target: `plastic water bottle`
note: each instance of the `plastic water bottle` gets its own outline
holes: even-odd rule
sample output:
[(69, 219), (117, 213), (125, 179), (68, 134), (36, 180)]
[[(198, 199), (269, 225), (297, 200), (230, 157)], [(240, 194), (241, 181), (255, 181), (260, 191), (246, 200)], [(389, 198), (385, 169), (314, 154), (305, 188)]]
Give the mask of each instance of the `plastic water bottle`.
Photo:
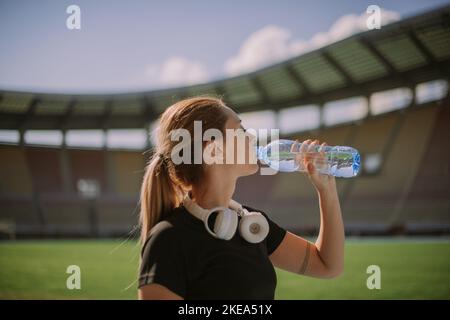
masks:
[(256, 146), (257, 158), (264, 163), (268, 165), (275, 170), (285, 172), (292, 172), (296, 171), (307, 172), (303, 159), (308, 156), (312, 161), (319, 173), (340, 177), (349, 178), (358, 175), (360, 168), (360, 155), (358, 151), (352, 147), (342, 146), (325, 146), (319, 151), (320, 145), (315, 146), (314, 149), (307, 152), (300, 151), (302, 143), (298, 142), (294, 145), (295, 141), (291, 140), (282, 139), (273, 141), (265, 146)]

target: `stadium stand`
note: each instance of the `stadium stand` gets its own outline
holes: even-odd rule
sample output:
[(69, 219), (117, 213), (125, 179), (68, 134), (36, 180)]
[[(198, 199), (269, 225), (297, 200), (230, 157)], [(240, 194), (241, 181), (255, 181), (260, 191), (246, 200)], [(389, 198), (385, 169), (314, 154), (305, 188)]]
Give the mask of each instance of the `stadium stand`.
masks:
[[(275, 65), (243, 75), (193, 86), (144, 92), (102, 95), (79, 95), (0, 91), (0, 130), (12, 130), (18, 133), (18, 143), (1, 143), (0, 152), (0, 225), (22, 237), (32, 236), (53, 237), (108, 237), (128, 235), (137, 223), (139, 190), (148, 154), (141, 150), (114, 150), (106, 147), (86, 148), (67, 146), (65, 136), (69, 129), (150, 129), (150, 124), (171, 104), (179, 99), (200, 94), (219, 95), (239, 112), (272, 110), (276, 113), (290, 107), (316, 105), (320, 109), (321, 121), (317, 128), (287, 134), (281, 138), (318, 139), (332, 145), (351, 145), (361, 152), (363, 167), (362, 175), (353, 179), (338, 179), (338, 188), (347, 232), (353, 234), (418, 233), (450, 233), (450, 217), (449, 177), (450, 155), (448, 81), (450, 76), (450, 5), (385, 26), (379, 30), (367, 31)], [(240, 179), (235, 194), (237, 200), (265, 211), (284, 227), (300, 232), (317, 232), (319, 218), (319, 210), (316, 193), (304, 174), (279, 173), (271, 176), (254, 175)], [(447, 87), (446, 95), (421, 104), (415, 98), (408, 104), (383, 113), (374, 110), (371, 97), (376, 93), (404, 87), (416, 96), (418, 85), (442, 79)], [(367, 114), (330, 126), (323, 119), (327, 103), (360, 96), (367, 100)], [(55, 130), (63, 134), (63, 143), (57, 146), (33, 145), (26, 143), (24, 136), (30, 130)]]
[(73, 187), (75, 190), (78, 186), (74, 184), (82, 178), (88, 178), (96, 180), (99, 184), (100, 192), (103, 190), (107, 191), (110, 184), (107, 183), (107, 179), (105, 155), (104, 152), (92, 150), (69, 150), (69, 155), (72, 175), (73, 177), (72, 181), (74, 183)]
[(85, 237), (90, 236), (94, 237), (98, 235), (97, 233), (98, 225), (92, 201), (85, 199), (81, 199), (77, 196), (61, 194), (52, 195), (48, 194), (40, 197), (40, 204), (42, 208), (44, 221), (44, 227), (42, 231), (44, 235), (58, 237)]
[(414, 180), (410, 190), (403, 203), (399, 215), (399, 219), (406, 223), (406, 227), (411, 233), (418, 232), (425, 230), (438, 230), (442, 232), (448, 233), (450, 229), (450, 179), (448, 178), (450, 169), (450, 150), (448, 142), (450, 141), (450, 131), (448, 126), (450, 122), (450, 109), (448, 105), (443, 105), (437, 110), (436, 121), (433, 128), (433, 132), (427, 142), (426, 150), (421, 159), (420, 165), (414, 176)]
[(32, 184), (32, 180), (29, 168), (25, 154), (26, 154), (26, 150), (23, 148), (18, 148), (14, 146), (0, 146), (1, 150), (1, 155), (2, 165), (0, 168), (0, 194), (11, 194), (30, 195), (33, 189)]
[(32, 180), (28, 164), (25, 157), (26, 149), (14, 146), (0, 146), (1, 161), (0, 172), (0, 201), (1, 205), (0, 216), (0, 221), (4, 224), (4, 228), (9, 230), (14, 233), (34, 233), (40, 229), (41, 225), (32, 196), (33, 192)]
[(51, 193), (62, 192), (63, 188), (61, 173), (62, 171), (60, 167), (60, 150), (53, 148), (35, 148), (31, 147), (26, 149), (26, 157), (27, 163), (32, 179), (34, 185), (34, 189), (41, 193)]
[(115, 177), (114, 185), (118, 194), (125, 196), (134, 196), (140, 192), (140, 185), (144, 170), (144, 157), (140, 154), (130, 151), (111, 151), (110, 155), (112, 159), (112, 172)]
[(353, 224), (357, 227), (362, 223), (385, 231), (390, 228), (391, 224), (395, 224), (394, 213), (396, 206), (410, 179), (412, 173), (416, 170), (419, 161), (424, 152), (425, 145), (436, 115), (436, 106), (411, 111), (407, 114), (399, 114), (395, 120), (398, 127), (393, 126), (387, 138), (382, 140), (385, 144), (384, 148), (389, 150), (380, 149), (383, 163), (380, 172), (376, 175), (363, 176), (355, 181), (343, 208), (346, 218), (351, 219), (347, 225), (350, 229)]
[(133, 231), (134, 231), (138, 221), (138, 203), (136, 197), (127, 197), (123, 198), (116, 196), (111, 197), (102, 197), (97, 200), (96, 207), (96, 211), (98, 219), (98, 232), (100, 236), (105, 236), (110, 237), (119, 235), (123, 236), (134, 235)]
[(39, 219), (39, 215), (37, 211), (37, 205), (33, 198), (26, 196), (9, 195), (8, 197), (2, 195), (0, 202), (1, 203), (0, 220), (4, 225), (7, 230), (7, 234), (13, 233), (14, 235), (23, 235), (40, 236), (43, 225), (43, 222)]

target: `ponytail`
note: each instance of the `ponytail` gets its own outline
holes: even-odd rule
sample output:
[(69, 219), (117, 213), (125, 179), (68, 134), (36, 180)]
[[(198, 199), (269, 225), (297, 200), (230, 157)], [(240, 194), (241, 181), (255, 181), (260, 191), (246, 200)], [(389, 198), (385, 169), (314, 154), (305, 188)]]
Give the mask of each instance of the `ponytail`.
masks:
[(161, 154), (155, 153), (150, 160), (146, 167), (140, 195), (140, 202), (141, 206), (140, 210), (141, 242), (144, 243), (147, 238), (151, 228), (164, 218), (164, 213), (166, 213), (180, 204), (183, 193), (183, 188), (173, 181), (169, 172), (169, 159)]

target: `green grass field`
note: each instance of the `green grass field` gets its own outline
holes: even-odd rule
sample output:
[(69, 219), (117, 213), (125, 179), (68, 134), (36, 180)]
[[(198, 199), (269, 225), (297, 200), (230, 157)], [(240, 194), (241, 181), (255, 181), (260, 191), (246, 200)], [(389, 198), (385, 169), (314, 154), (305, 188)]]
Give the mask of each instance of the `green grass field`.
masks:
[[(0, 299), (135, 299), (137, 295), (135, 280), (136, 276), (139, 250), (135, 241), (130, 241), (123, 244), (118, 240), (50, 240), (48, 241), (28, 241), (0, 242)], [(346, 266), (344, 275), (337, 279), (325, 280), (308, 278), (277, 270), (278, 282), (276, 293), (276, 299), (450, 299), (450, 240), (401, 240), (383, 239), (379, 240), (349, 239), (346, 246)], [(70, 265), (78, 265), (81, 269), (81, 290), (66, 290), (66, 268)], [(381, 290), (369, 290), (366, 285), (367, 274), (366, 270), (369, 265), (378, 265), (381, 269)]]

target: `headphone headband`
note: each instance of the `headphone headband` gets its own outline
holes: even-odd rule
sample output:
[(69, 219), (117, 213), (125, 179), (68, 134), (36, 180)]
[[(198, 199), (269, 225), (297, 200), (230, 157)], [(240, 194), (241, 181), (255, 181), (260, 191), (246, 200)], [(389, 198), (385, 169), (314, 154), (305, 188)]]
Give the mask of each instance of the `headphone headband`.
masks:
[[(211, 212), (227, 209), (224, 207), (220, 206), (210, 209), (205, 209), (200, 206), (194, 201), (192, 200), (190, 196), (190, 192), (189, 192), (185, 195), (183, 203), (188, 210), (190, 212), (196, 217), (202, 220)], [(241, 216), (243, 216), (244, 212), (248, 212), (247, 211), (241, 204), (236, 201), (230, 198), (230, 202), (228, 208), (229, 208), (235, 211)]]
[[(238, 228), (242, 237), (249, 242), (254, 243), (258, 243), (265, 239), (269, 231), (269, 226), (265, 217), (259, 212), (250, 212), (235, 200), (231, 199), (228, 207), (219, 206), (214, 208), (208, 209), (203, 208), (191, 199), (190, 192), (189, 192), (184, 195), (183, 203), (188, 212), (197, 218), (203, 221), (206, 229), (213, 237), (226, 240), (230, 240)], [(211, 230), (208, 223), (209, 218), (213, 212), (218, 212), (214, 225), (214, 231)], [(237, 220), (240, 215), (241, 221)]]

